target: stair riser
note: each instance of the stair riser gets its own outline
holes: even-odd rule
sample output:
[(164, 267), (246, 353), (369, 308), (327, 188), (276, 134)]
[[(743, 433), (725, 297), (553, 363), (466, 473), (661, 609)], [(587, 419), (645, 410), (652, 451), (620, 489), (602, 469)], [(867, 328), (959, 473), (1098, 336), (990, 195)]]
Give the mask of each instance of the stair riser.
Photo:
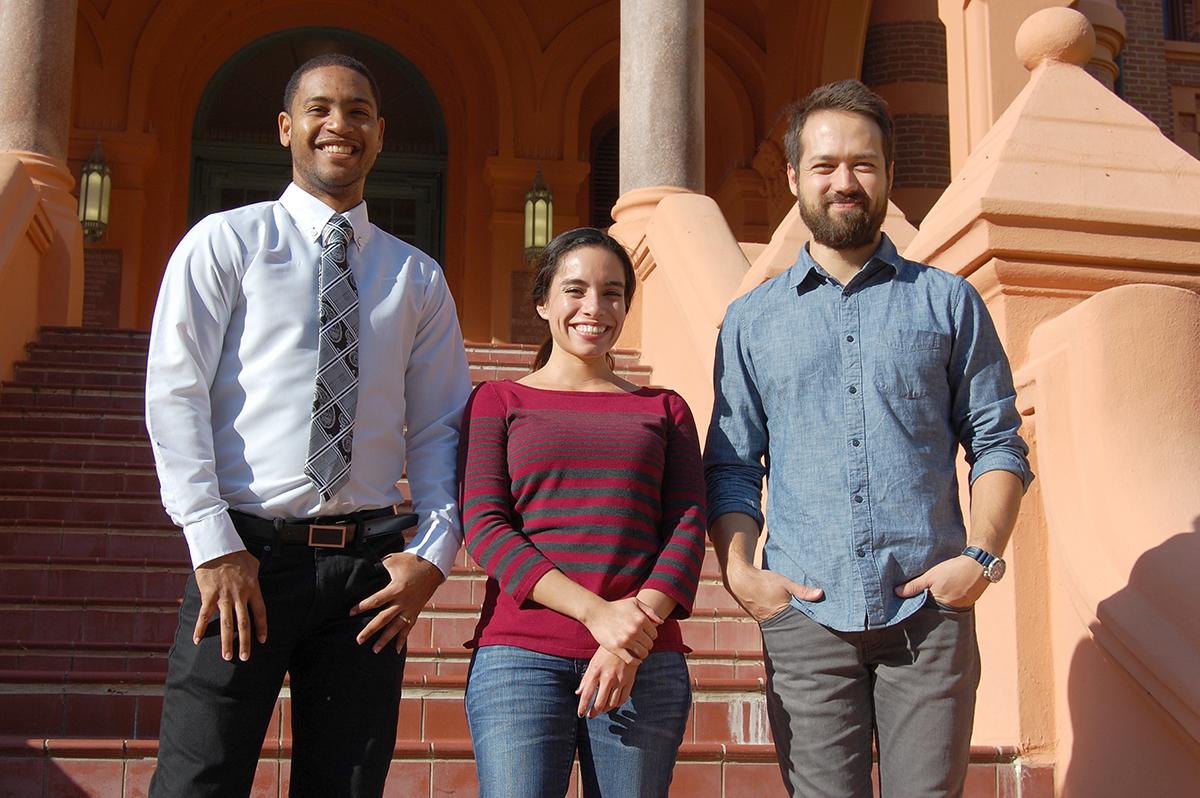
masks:
[(74, 327), (42, 327), (37, 344), (56, 345), (64, 345), (80, 348), (90, 347), (95, 345), (106, 346), (125, 346), (145, 353), (149, 344), (149, 332), (141, 330), (83, 328)]
[(144, 395), (141, 389), (125, 389), (121, 388), (103, 389), (80, 387), (43, 387), (5, 382), (0, 393), (0, 407), (36, 407), (40, 408), (61, 407), (102, 410), (111, 409), (143, 413), (145, 404)]
[(14, 413), (0, 414), (0, 432), (75, 433), (121, 435), (145, 439), (147, 435), (144, 417), (140, 414), (115, 416), (66, 414), (58, 415), (43, 411), (35, 413), (25, 412), (19, 415)]
[(144, 607), (136, 611), (78, 607), (30, 606), (17, 607), (10, 604), (0, 604), (0, 639), (120, 644), (129, 643), (169, 643), (173, 638), (179, 612), (167, 606)]
[(68, 498), (42, 499), (0, 494), (0, 518), (57, 520), (68, 522), (105, 522), (161, 524), (168, 519), (157, 496), (134, 499), (105, 501), (90, 499), (79, 500)]
[(14, 381), (38, 384), (131, 387), (145, 386), (145, 371), (108, 369), (85, 367), (78, 368), (58, 367), (47, 364), (35, 364), (27, 362), (15, 366)]
[(127, 472), (119, 470), (65, 470), (52, 466), (23, 465), (15, 466), (0, 464), (0, 484), (8, 491), (45, 490), (66, 491), (101, 492), (113, 494), (151, 494), (159, 492), (158, 476), (152, 471), (141, 469), (137, 472)]
[(34, 461), (94, 463), (128, 463), (140, 466), (154, 466), (153, 455), (148, 443), (144, 444), (120, 441), (70, 440), (48, 436), (44, 440), (25, 434), (10, 434), (0, 436), (0, 459)]
[(17, 567), (0, 563), (0, 595), (8, 596), (69, 597), (87, 597), (91, 600), (111, 598), (116, 599), (179, 599), (182, 595), (188, 572), (174, 568), (170, 570), (121, 571), (68, 567), (48, 567), (41, 569), (27, 566)]
[(19, 529), (0, 528), (0, 556), (37, 557), (110, 557), (124, 559), (159, 559), (167, 561), (186, 561), (190, 555), (180, 529), (165, 523), (159, 531), (117, 533), (98, 530), (66, 530), (54, 527), (39, 528), (28, 523)]
[[(140, 752), (106, 759), (86, 758), (9, 758), (0, 760), (0, 783), (30, 785), (20, 796), (81, 796), (85, 798), (132, 798), (146, 795), (155, 763), (152, 749), (139, 757)], [(719, 755), (694, 756), (685, 748), (674, 769), (670, 795), (674, 798), (773, 798), (785, 795), (778, 767), (771, 757), (756, 756), (754, 761), (723, 761)], [(415, 757), (397, 756), (392, 762), (383, 798), (409, 798), (437, 795), (475, 796), (478, 789), (473, 759), (463, 758), (430, 757), (426, 751)], [(968, 773), (966, 798), (1054, 798), (1054, 768), (1027, 765), (971, 763)], [(260, 761), (251, 793), (256, 796), (287, 796), (290, 782), (289, 759), (264, 756)], [(581, 796), (576, 764), (566, 794), (570, 798)]]
[[(152, 684), (92, 684), (87, 692), (73, 687), (66, 691), (56, 685), (29, 685), (2, 696), (3, 700), (37, 712), (38, 722), (30, 724), (30, 718), (0, 712), (0, 736), (17, 736), (24, 733), (39, 737), (80, 737), (134, 739), (154, 739), (158, 736), (163, 670), (157, 680)], [(406, 685), (397, 726), (397, 744), (445, 744), (470, 747), (470, 737), (461, 690), (444, 693), (436, 697), (422, 696), (420, 687)], [(740, 704), (747, 709), (731, 709), (723, 702), (693, 701), (683, 744), (708, 744), (769, 745), (771, 741), (765, 713), (765, 700), (760, 694)], [(277, 700), (276, 713), (282, 720), (278, 739), (290, 743), (290, 699), (285, 696)], [(732, 729), (729, 717), (742, 726)]]
[(117, 348), (91, 349), (84, 347), (48, 347), (37, 345), (27, 347), (27, 362), (43, 364), (60, 364), (104, 366), (145, 369), (147, 362), (147, 355), (145, 350), (140, 351), (134, 348)]

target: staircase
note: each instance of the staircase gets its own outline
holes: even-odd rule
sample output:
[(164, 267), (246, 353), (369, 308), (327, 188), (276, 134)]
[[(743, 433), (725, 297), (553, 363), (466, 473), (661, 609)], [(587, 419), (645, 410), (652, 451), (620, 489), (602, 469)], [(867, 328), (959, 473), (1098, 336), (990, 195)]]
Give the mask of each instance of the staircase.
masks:
[[(109, 798), (144, 795), (155, 761), (166, 658), (189, 565), (186, 545), (163, 511), (142, 416), (147, 332), (46, 327), (0, 391), (0, 791), (2, 795)], [(694, 707), (674, 776), (672, 796), (784, 796), (767, 730), (759, 634), (721, 587), (716, 563), (709, 551), (693, 617), (683, 623), (694, 687)], [(398, 739), (388, 783), (388, 796), (476, 795), (474, 767), (462, 700), (469, 653), (461, 647), (473, 631), (484, 589), (484, 574), (461, 553), (455, 567), (411, 632)], [(1021, 768), (1011, 750), (974, 749), (967, 796), (1049, 796), (1042, 770)], [(286, 687), (261, 756), (254, 796), (286, 796), (291, 746)], [(518, 377), (528, 371), (535, 348), (516, 345), (467, 344), (473, 381)], [(649, 384), (649, 371), (631, 352), (618, 355), (618, 372), (637, 384)]]

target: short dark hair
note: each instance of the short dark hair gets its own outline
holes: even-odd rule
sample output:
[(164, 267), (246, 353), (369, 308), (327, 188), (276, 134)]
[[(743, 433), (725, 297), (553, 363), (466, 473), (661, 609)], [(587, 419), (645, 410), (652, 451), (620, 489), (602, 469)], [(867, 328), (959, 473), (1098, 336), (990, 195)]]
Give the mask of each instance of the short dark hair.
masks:
[(875, 122), (882, 133), (885, 167), (893, 164), (895, 153), (895, 128), (886, 103), (883, 99), (860, 81), (851, 79), (827, 84), (817, 88), (791, 110), (789, 125), (784, 139), (786, 156), (793, 169), (799, 171), (802, 154), (801, 136), (809, 116), (822, 111), (836, 111), (862, 114)]
[[(624, 296), (625, 310), (629, 309), (636, 290), (636, 274), (629, 254), (622, 244), (606, 232), (596, 228), (585, 227), (572, 229), (558, 235), (541, 251), (534, 265), (534, 277), (531, 295), (535, 307), (547, 301), (552, 282), (564, 257), (572, 251), (588, 247), (596, 247), (611, 252), (621, 263), (625, 279)], [(548, 360), (553, 342), (552, 337), (542, 345), (537, 354), (533, 367), (535, 371), (543, 367)]]
[(328, 53), (313, 57), (297, 68), (291, 76), (285, 88), (283, 96), (283, 110), (290, 114), (300, 82), (304, 75), (313, 70), (329, 66), (337, 66), (347, 68), (357, 72), (365, 77), (368, 82), (376, 108), (376, 115), (381, 114), (381, 95), (377, 82), (370, 70), (359, 60), (350, 56), (339, 53)]

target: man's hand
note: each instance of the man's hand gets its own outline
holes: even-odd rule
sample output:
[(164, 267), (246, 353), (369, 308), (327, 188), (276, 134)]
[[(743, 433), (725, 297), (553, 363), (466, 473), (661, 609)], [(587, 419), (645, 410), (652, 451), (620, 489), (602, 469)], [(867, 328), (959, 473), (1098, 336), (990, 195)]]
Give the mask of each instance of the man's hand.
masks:
[(260, 643), (265, 643), (267, 636), (267, 615), (258, 580), (259, 561), (248, 552), (243, 550), (218, 557), (202, 564), (195, 569), (195, 577), (201, 596), (201, 605), (193, 636), (194, 643), (199, 644), (213, 615), (219, 613), (222, 657), (229, 662), (233, 657), (233, 640), (236, 632), (239, 644), (239, 660), (248, 661), (251, 651), (251, 617)]
[(742, 608), (755, 620), (761, 622), (779, 613), (789, 605), (792, 597), (805, 601), (816, 601), (824, 595), (821, 589), (802, 585), (777, 573), (761, 569), (751, 564), (730, 562), (725, 572), (724, 581), (726, 589)]
[(373, 646), (373, 651), (378, 654), (390, 640), (394, 639), (397, 652), (402, 649), (414, 623), (427, 602), (445, 578), (437, 566), (415, 555), (402, 552), (395, 552), (384, 557), (382, 561), (392, 579), (386, 587), (365, 599), (350, 610), (352, 616), (377, 608), (382, 608), (357, 636), (356, 640), (361, 645), (378, 633), (378, 637)]
[(578, 717), (596, 718), (599, 714), (621, 707), (629, 697), (640, 660), (627, 663), (617, 655), (602, 647), (592, 656), (576, 694), (581, 696), (577, 710)]
[(657, 627), (664, 621), (651, 607), (635, 597), (612, 601), (598, 600), (582, 621), (597, 642), (627, 664), (642, 660), (648, 655), (658, 634)]
[(955, 609), (966, 609), (974, 605), (989, 584), (988, 580), (983, 576), (984, 568), (979, 562), (965, 555), (959, 555), (934, 566), (918, 577), (896, 588), (895, 592), (898, 597), (905, 598), (916, 596), (927, 588), (937, 602)]

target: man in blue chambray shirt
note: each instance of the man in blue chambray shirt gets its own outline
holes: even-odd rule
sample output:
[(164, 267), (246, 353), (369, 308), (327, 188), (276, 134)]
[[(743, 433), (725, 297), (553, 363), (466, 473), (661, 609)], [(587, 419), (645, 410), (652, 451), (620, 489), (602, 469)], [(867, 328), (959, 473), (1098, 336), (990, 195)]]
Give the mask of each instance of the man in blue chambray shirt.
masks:
[[(1031, 479), (1009, 365), (985, 305), (965, 279), (902, 258), (882, 230), (894, 169), (894, 129), (884, 101), (857, 81), (843, 81), (816, 89), (794, 112), (786, 137), (789, 183), (813, 237), (793, 267), (730, 305), (719, 337), (715, 374), (716, 397), (705, 455), (711, 534), (728, 591), (761, 626), (768, 677), (768, 713), (788, 794), (820, 798), (871, 797), (872, 739), (877, 743), (883, 797), (961, 796), (967, 768), (979, 670), (973, 604), (1003, 573), (1002, 554), (1014, 525), (1022, 494)], [(971, 532), (968, 538), (959, 502), (955, 455), (961, 444), (971, 469)], [(767, 536), (761, 569), (753, 563), (763, 519), (760, 503), (763, 476), (768, 480)]]

